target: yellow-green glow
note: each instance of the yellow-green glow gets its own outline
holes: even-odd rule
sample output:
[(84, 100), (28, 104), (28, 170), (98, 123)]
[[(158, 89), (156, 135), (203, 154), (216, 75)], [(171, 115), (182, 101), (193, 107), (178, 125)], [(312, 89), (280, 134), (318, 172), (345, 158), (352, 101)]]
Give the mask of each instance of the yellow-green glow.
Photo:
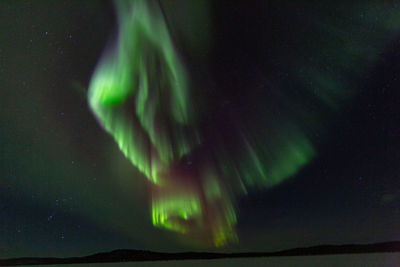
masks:
[(152, 213), (153, 225), (157, 227), (161, 227), (178, 232), (183, 233), (187, 233), (189, 229), (189, 225), (186, 225), (185, 220), (194, 220), (198, 225), (202, 224), (201, 218), (202, 214), (201, 204), (199, 199), (193, 195), (173, 196), (168, 198), (164, 198), (159, 200), (153, 200), (152, 207)]
[(137, 0), (135, 1), (116, 1), (119, 21), (119, 35), (114, 48), (107, 51), (99, 63), (92, 78), (89, 89), (89, 99), (90, 107), (103, 126), (114, 138), (125, 156), (154, 183), (158, 183), (157, 174), (160, 170), (168, 168), (169, 164), (190, 151), (191, 143), (184, 133), (185, 126), (188, 122), (192, 112), (188, 100), (188, 85), (187, 76), (177, 54), (171, 39), (164, 19), (157, 1)]

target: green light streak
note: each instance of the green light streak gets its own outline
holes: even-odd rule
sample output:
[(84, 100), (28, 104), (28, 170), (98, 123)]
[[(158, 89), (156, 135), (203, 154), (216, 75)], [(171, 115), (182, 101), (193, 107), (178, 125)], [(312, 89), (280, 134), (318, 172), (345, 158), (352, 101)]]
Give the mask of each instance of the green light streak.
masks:
[(142, 172), (155, 183), (159, 182), (157, 174), (160, 170), (167, 169), (170, 163), (189, 152), (192, 145), (184, 133), (184, 127), (188, 124), (191, 111), (188, 105), (188, 83), (186, 74), (175, 50), (164, 19), (160, 9), (156, 1), (136, 0), (138, 1), (116, 1), (119, 21), (119, 36), (114, 50), (107, 52), (98, 65), (89, 86), (89, 102), (92, 110), (106, 131), (114, 137), (124, 155)]

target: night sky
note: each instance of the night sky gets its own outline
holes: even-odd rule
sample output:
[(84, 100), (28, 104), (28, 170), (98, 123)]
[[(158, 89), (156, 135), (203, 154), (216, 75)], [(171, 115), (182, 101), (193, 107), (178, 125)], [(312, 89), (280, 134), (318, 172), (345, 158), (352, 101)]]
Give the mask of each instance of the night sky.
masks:
[[(113, 1), (43, 0), (27, 1), (1, 0), (0, 9), (0, 258), (31, 256), (78, 256), (117, 249), (134, 249), (164, 251), (211, 250), (226, 251), (269, 251), (324, 244), (367, 243), (400, 240), (400, 4), (322, 4), (317, 1), (299, 1), (295, 4), (284, 1), (194, 1), (190, 4), (184, 0), (160, 1), (166, 24), (191, 80), (189, 106), (194, 106), (196, 121), (189, 126), (201, 135), (200, 147), (176, 164), (192, 165), (199, 170), (209, 158), (213, 166), (228, 166), (226, 177), (218, 179), (227, 188), (235, 188), (237, 183), (229, 170), (237, 168), (256, 177), (246, 181), (246, 192), (233, 189), (229, 200), (235, 207), (237, 219), (236, 228), (239, 242), (215, 249), (196, 246), (182, 239), (190, 238), (152, 225), (151, 183), (121, 152), (112, 136), (103, 130), (88, 104), (87, 92), (94, 72), (105, 52), (114, 49), (118, 39), (118, 23)], [(243, 149), (249, 143), (248, 150), (255, 151), (267, 174), (267, 181), (261, 179)], [(268, 181), (275, 174), (276, 180)]]

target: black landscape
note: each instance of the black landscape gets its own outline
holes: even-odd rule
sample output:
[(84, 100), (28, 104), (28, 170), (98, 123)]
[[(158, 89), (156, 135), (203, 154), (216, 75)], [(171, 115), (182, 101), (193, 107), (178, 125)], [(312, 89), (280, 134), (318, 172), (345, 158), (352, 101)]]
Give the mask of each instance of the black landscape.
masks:
[(370, 244), (327, 245), (323, 245), (303, 248), (298, 248), (275, 252), (257, 252), (235, 253), (207, 253), (195, 252), (173, 253), (165, 253), (137, 250), (116, 250), (109, 252), (99, 253), (83, 257), (61, 258), (17, 258), (0, 260), (0, 266), (30, 265), (61, 264), (90, 263), (130, 262), (137, 261), (157, 261), (180, 260), (209, 259), (235, 258), (258, 257), (271, 257), (294, 256), (330, 255), (337, 254), (352, 254), (373, 253), (400, 252), (400, 241), (389, 242)]

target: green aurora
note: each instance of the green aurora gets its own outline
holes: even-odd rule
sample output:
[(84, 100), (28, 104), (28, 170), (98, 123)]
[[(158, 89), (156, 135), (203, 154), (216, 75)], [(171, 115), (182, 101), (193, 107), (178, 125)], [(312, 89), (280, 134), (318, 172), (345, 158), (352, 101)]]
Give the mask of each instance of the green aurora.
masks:
[[(193, 100), (191, 74), (186, 70), (177, 45), (173, 39), (161, 6), (158, 1), (137, 0), (133, 1), (115, 1), (118, 18), (118, 36), (116, 41), (107, 48), (96, 69), (91, 81), (88, 95), (91, 109), (105, 130), (113, 136), (123, 154), (146, 176), (152, 185), (152, 225), (192, 236), (196, 242), (201, 239), (218, 247), (237, 242), (235, 227), (237, 220), (235, 197), (247, 194), (250, 188), (268, 188), (280, 184), (296, 174), (316, 156), (316, 151), (306, 130), (298, 126), (298, 122), (287, 115), (281, 115), (282, 122), (268, 126), (264, 129), (255, 131), (244, 122), (237, 122), (232, 133), (238, 142), (234, 150), (219, 141), (210, 154), (214, 160), (204, 160), (194, 175), (180, 170), (183, 161), (203, 145), (203, 137), (198, 120), (202, 115)], [(305, 89), (312, 92), (319, 88), (318, 99), (320, 104), (334, 110), (340, 109), (339, 100), (350, 99), (354, 94), (344, 82), (340, 87), (337, 80), (327, 72), (322, 72), (318, 66), (333, 60), (324, 53), (335, 49), (334, 53), (327, 54), (343, 57), (335, 66), (345, 76), (351, 70), (357, 68), (361, 74), (369, 62), (374, 61), (376, 53), (371, 53), (362, 61), (356, 60), (369, 52), (356, 50), (351, 43), (339, 49), (328, 41), (337, 34), (332, 26), (331, 36), (321, 42), (317, 62), (298, 66), (293, 65), (292, 69), (305, 69), (298, 76)], [(315, 129), (322, 129), (318, 115), (301, 107), (298, 115)], [(388, 37), (375, 41), (374, 52), (386, 44)], [(389, 19), (389, 25), (382, 26), (388, 31), (394, 30), (394, 21)], [(319, 24), (320, 30), (326, 30), (322, 18)], [(360, 33), (360, 38), (366, 42), (371, 41)], [(367, 13), (373, 11), (367, 7)], [(217, 138), (224, 139), (223, 135)]]
[[(243, 160), (239, 162), (229, 162), (229, 158), (220, 155), (221, 166), (215, 166), (201, 175), (199, 184), (193, 185), (192, 192), (187, 192), (190, 185), (185, 184), (179, 188), (176, 184), (172, 190), (168, 189), (174, 177), (164, 178), (169, 167), (191, 151), (193, 146), (202, 144), (196, 130), (196, 121), (190, 120), (195, 110), (190, 99), (189, 75), (185, 70), (170, 36), (164, 17), (156, 1), (116, 1), (119, 21), (119, 36), (114, 48), (106, 51), (97, 68), (90, 84), (89, 95), (89, 103), (94, 113), (107, 132), (113, 136), (123, 153), (151, 182), (160, 187), (157, 191), (161, 192), (153, 199), (152, 210), (153, 225), (183, 233), (188, 233), (188, 225), (181, 221), (195, 220), (196, 227), (211, 233), (214, 246), (221, 246), (237, 240), (234, 228), (237, 219), (233, 202), (235, 195), (247, 192), (247, 187), (256, 185), (271, 186), (280, 183), (295, 173), (303, 166), (310, 161), (314, 154), (313, 148), (308, 141), (300, 132), (294, 133), (293, 139), (279, 149), (281, 153), (274, 155), (278, 167), (266, 169), (263, 165), (260, 156), (243, 134)], [(220, 185), (220, 174), (230, 178), (224, 184)], [(235, 183), (241, 185), (240, 189), (230, 193)]]

